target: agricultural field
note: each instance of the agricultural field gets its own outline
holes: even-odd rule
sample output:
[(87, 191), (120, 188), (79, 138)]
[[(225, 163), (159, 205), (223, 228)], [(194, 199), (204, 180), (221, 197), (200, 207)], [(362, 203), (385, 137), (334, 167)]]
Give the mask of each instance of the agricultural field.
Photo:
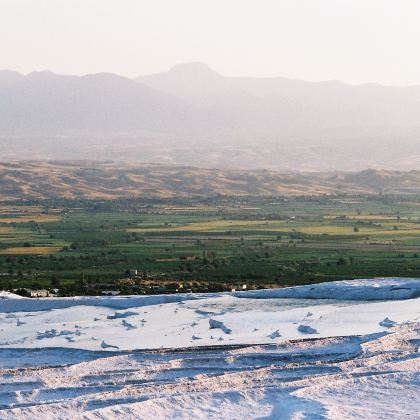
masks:
[(159, 293), (181, 291), (222, 291), (246, 287), (250, 289), (314, 283), (333, 280), (387, 276), (420, 277), (420, 202), (417, 196), (369, 195), (318, 196), (253, 198), (232, 197), (165, 199), (124, 199), (104, 201), (86, 200), (59, 200), (3, 203), (0, 207), (0, 289), (41, 288), (58, 289), (60, 295), (95, 294), (111, 289), (130, 294)]

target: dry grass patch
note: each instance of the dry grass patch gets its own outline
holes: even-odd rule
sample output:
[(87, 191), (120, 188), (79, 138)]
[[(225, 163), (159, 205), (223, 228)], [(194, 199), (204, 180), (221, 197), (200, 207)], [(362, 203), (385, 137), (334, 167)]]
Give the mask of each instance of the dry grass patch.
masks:
[(0, 205), (0, 213), (13, 213), (20, 212), (36, 213), (40, 213), (44, 210), (42, 206), (22, 206), (4, 205)]
[(180, 226), (173, 226), (150, 228), (141, 228), (128, 229), (129, 232), (192, 232), (223, 232), (227, 230), (240, 229), (248, 227), (252, 228), (261, 226), (265, 226), (269, 229), (269, 222), (263, 221), (246, 221), (236, 220), (232, 221), (226, 220), (215, 220), (215, 221), (192, 223)]
[(0, 223), (22, 223), (35, 222), (40, 223), (55, 222), (59, 221), (63, 218), (62, 217), (57, 215), (48, 215), (38, 214), (40, 215), (35, 215), (21, 216), (14, 218), (9, 217), (3, 218), (0, 217)]
[(5, 227), (1, 226), (0, 227), (0, 234), (5, 234), (12, 233), (15, 229), (11, 227), (3, 226)]
[(63, 248), (59, 247), (45, 246), (46, 247), (40, 246), (36, 246), (32, 247), (12, 247), (5, 249), (0, 250), (0, 254), (7, 255), (12, 255), (33, 254), (49, 254), (57, 252), (61, 250)]

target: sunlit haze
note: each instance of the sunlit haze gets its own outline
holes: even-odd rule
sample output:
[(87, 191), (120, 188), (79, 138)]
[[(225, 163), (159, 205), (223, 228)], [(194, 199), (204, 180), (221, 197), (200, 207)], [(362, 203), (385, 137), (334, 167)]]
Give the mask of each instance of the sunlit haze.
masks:
[(234, 76), (282, 76), (314, 81), (336, 79), (352, 83), (374, 82), (399, 85), (420, 84), (420, 57), (418, 53), (420, 2), (415, 0), (228, 0), (155, 0), (151, 1), (137, 0), (1, 0), (0, 5), (0, 67), (27, 73), (36, 70), (48, 69), (58, 73), (79, 74), (102, 72), (112, 72), (132, 77), (166, 70), (178, 63), (194, 61), (205, 62), (221, 73)]

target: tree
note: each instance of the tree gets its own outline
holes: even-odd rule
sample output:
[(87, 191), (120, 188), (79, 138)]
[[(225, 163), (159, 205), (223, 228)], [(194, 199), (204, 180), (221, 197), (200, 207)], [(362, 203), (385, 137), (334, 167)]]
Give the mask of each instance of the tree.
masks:
[(337, 265), (342, 266), (346, 265), (347, 264), (346, 260), (342, 257), (340, 257), (337, 262)]
[(51, 286), (54, 288), (59, 288), (60, 286), (60, 280), (56, 277), (55, 276), (51, 278)]

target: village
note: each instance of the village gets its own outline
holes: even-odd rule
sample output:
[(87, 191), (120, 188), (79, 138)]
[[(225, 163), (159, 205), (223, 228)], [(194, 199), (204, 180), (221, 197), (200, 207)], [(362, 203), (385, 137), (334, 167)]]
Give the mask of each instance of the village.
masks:
[[(153, 277), (137, 269), (127, 269), (123, 277), (114, 281), (102, 282), (89, 282), (82, 279), (81, 284), (83, 295), (98, 295), (107, 296), (130, 295), (145, 295), (164, 294), (187, 293), (229, 292), (245, 291), (255, 289), (246, 284), (219, 283), (211, 284), (201, 281), (162, 281), (156, 282)], [(55, 287), (43, 289), (34, 287), (35, 288), (27, 288), (11, 289), (10, 292), (26, 297), (33, 298), (49, 298), (54, 297), (67, 296), (64, 290)]]

